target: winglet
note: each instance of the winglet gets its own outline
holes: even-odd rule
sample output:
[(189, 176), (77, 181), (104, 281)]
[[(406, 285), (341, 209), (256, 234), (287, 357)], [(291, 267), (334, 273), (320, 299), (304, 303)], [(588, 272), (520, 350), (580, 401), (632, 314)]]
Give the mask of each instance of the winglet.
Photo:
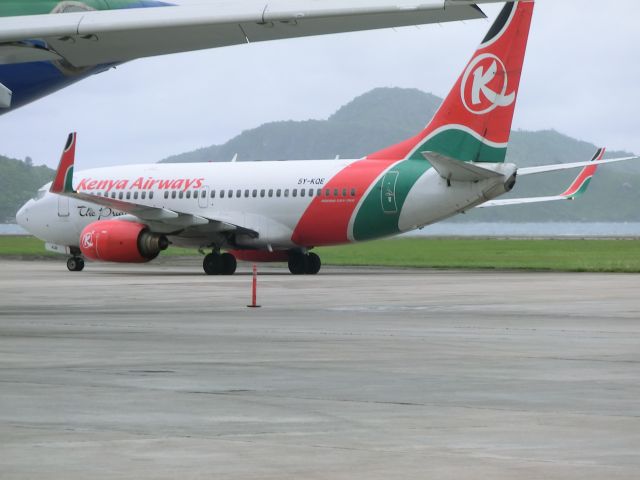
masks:
[(586, 166), (580, 173), (568, 189), (560, 195), (570, 199), (574, 199), (585, 193), (593, 176), (596, 173), (598, 166), (595, 162), (602, 161), (606, 148), (599, 148), (592, 159), (593, 165)]
[(75, 193), (72, 183), (73, 179), (74, 163), (75, 159), (76, 139), (77, 135), (75, 131), (69, 134), (58, 168), (50, 189), (51, 193), (61, 194), (70, 193)]

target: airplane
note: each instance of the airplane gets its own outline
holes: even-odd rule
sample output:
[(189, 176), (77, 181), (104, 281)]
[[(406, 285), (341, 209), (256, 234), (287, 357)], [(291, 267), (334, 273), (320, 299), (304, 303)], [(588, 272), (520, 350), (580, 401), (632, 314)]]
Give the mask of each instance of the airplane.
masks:
[(486, 18), (477, 3), (494, 3), (499, 0), (394, 0), (353, 0), (346, 2), (335, 0), (246, 0), (235, 2), (213, 0), (201, 5), (178, 5), (156, 0), (10, 0), (0, 2), (0, 115), (15, 109), (94, 74), (102, 72), (127, 61), (144, 57), (202, 49), (298, 37), (474, 19)]
[[(257, 262), (287, 262), (291, 274), (318, 274), (322, 261), (312, 248), (383, 238), (418, 229), (476, 207), (570, 199), (579, 196), (597, 168), (592, 161), (521, 168), (505, 160), (534, 5), (533, 0), (507, 3), (429, 124), (414, 137), (360, 159), (304, 161), (126, 165), (74, 172), (77, 134), (69, 134), (55, 178), (16, 213), (19, 225), (45, 241), (49, 250), (69, 255), (67, 266), (71, 272), (84, 269), (84, 259), (114, 262), (148, 262), (171, 245), (198, 248), (204, 254), (203, 269), (207, 275), (234, 274), (238, 260)], [(585, 168), (569, 189), (558, 196), (502, 200), (496, 198), (514, 188), (517, 177), (571, 168)], [(604, 150), (599, 150), (594, 158), (599, 165), (638, 158), (632, 157), (602, 160)]]

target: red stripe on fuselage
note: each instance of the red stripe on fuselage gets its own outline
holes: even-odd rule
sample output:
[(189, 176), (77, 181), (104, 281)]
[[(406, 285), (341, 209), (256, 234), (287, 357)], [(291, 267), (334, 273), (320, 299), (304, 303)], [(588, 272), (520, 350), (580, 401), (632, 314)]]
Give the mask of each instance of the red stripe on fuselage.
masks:
[[(297, 244), (306, 247), (341, 244), (349, 242), (348, 233), (349, 223), (358, 204), (367, 191), (370, 185), (388, 168), (396, 162), (389, 161), (360, 160), (351, 164), (337, 174), (322, 187), (322, 196), (316, 196), (302, 216), (296, 227), (292, 236), (292, 241)], [(356, 196), (351, 195), (351, 190), (355, 188)], [(330, 196), (325, 195), (326, 190), (330, 190)], [(339, 196), (334, 195), (334, 190), (338, 190)], [(343, 192), (346, 188), (347, 195), (343, 197)]]

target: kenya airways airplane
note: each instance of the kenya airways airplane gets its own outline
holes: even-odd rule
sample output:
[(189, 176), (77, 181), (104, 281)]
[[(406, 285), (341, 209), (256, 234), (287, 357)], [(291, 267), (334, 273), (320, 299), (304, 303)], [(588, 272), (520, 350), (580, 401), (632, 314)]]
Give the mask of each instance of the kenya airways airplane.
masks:
[[(524, 0), (506, 5), (428, 126), (410, 139), (357, 160), (130, 165), (74, 172), (76, 134), (70, 134), (54, 181), (18, 211), (18, 224), (47, 242), (49, 249), (70, 255), (67, 266), (72, 271), (83, 270), (85, 259), (115, 262), (148, 262), (172, 244), (209, 250), (202, 265), (206, 274), (234, 274), (237, 260), (287, 262), (292, 274), (316, 274), (322, 263), (312, 248), (382, 238), (417, 229), (473, 208), (570, 199), (583, 192), (595, 170), (595, 164), (588, 162), (524, 168), (504, 163), (534, 4)], [(586, 167), (567, 191), (557, 196), (520, 199), (493, 200), (514, 187), (517, 176), (578, 167)], [(600, 164), (629, 159), (602, 160), (603, 149), (594, 158)]]

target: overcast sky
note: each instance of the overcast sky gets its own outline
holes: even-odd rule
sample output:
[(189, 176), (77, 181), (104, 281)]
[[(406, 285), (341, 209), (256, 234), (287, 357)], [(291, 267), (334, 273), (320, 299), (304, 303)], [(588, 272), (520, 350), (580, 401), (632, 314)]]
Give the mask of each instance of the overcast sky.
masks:
[[(444, 97), (502, 6), (497, 5), (482, 6), (490, 20), (482, 20), (262, 43), (138, 60), (96, 76), (0, 118), (0, 153), (17, 159), (30, 155), (36, 164), (56, 165), (68, 131), (79, 131), (77, 168), (157, 161), (167, 156), (226, 141), (243, 131), (272, 120), (324, 119), (351, 99), (376, 87), (414, 87)], [(640, 2), (636, 0), (538, 0), (514, 122), (515, 129), (535, 130), (552, 128), (568, 135), (609, 147), (640, 153)], [(206, 3), (206, 0), (184, 0), (180, 3)]]

